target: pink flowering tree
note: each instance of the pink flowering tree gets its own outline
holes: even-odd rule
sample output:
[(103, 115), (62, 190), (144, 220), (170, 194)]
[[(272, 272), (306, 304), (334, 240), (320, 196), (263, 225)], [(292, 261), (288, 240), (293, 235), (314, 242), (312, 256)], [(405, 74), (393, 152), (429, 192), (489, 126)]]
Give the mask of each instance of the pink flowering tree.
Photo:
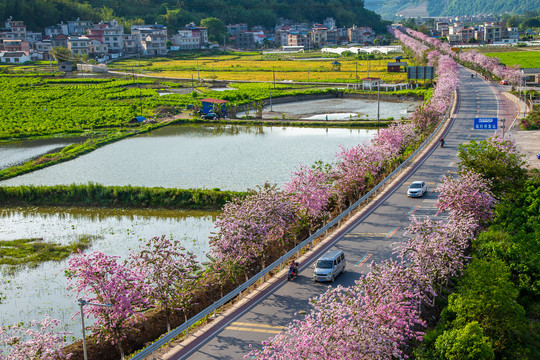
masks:
[(374, 136), (372, 141), (373, 145), (386, 156), (383, 160), (390, 161), (403, 151), (407, 147), (415, 142), (418, 138), (414, 124), (407, 122), (400, 122), (398, 123), (394, 123), (385, 128), (380, 129)]
[(93, 333), (97, 335), (98, 339), (118, 346), (122, 358), (124, 358), (124, 351), (121, 343), (126, 337), (128, 332), (133, 331), (135, 322), (141, 319), (143, 315), (139, 310), (147, 306), (147, 291), (142, 274), (117, 261), (118, 257), (110, 256), (98, 251), (89, 254), (85, 254), (80, 251), (68, 261), (68, 267), (65, 271), (68, 281), (67, 289), (75, 292), (77, 297), (82, 296), (89, 302), (112, 305), (111, 307), (89, 306), (85, 309), (85, 313), (88, 317), (92, 316), (96, 319), (93, 328)]
[(449, 222), (435, 221), (429, 218), (419, 222), (414, 216), (405, 233), (413, 236), (406, 243), (402, 243), (398, 252), (405, 263), (409, 264), (408, 269), (417, 274), (419, 279), (424, 279), (433, 288), (440, 287), (452, 277), (460, 275), (464, 268), (468, 259), (466, 251), (475, 234), (478, 224), (470, 213), (462, 217), (452, 218)]
[(376, 146), (364, 145), (359, 145), (349, 149), (343, 148), (341, 152), (337, 155), (338, 160), (337, 164), (333, 170), (332, 176), (334, 180), (333, 190), (339, 205), (347, 205), (353, 203), (365, 190), (375, 174), (377, 174), (382, 167), (385, 154), (379, 151)]
[(329, 181), (328, 171), (320, 164), (313, 167), (301, 166), (300, 169), (292, 173), (291, 180), (284, 185), (284, 192), (289, 195), (291, 199), (299, 210), (300, 215), (308, 221), (311, 230), (324, 215), (328, 209), (332, 194), (331, 189), (331, 185)]
[(297, 320), (289, 326), (286, 332), (264, 342), (262, 350), (254, 350), (244, 358), (271, 359), (380, 359), (399, 358), (404, 356), (403, 346), (413, 338), (420, 338), (423, 333), (417, 330), (417, 325), (424, 325), (415, 306), (409, 300), (409, 293), (387, 287), (385, 293), (380, 293), (368, 283), (358, 282), (356, 286), (345, 288), (339, 286), (326, 292), (312, 301), (314, 305), (310, 313), (302, 320)]
[(186, 311), (191, 304), (199, 273), (201, 267), (193, 253), (187, 252), (178, 240), (172, 241), (163, 236), (159, 237), (153, 237), (146, 242), (145, 246), (141, 247), (137, 253), (131, 252), (129, 266), (144, 276), (144, 280), (150, 301), (164, 309), (167, 323), (167, 331), (170, 331), (170, 317), (172, 308), (180, 309), (184, 312), (185, 320), (187, 321)]
[(439, 194), (436, 206), (438, 209), (438, 213), (448, 212), (453, 214), (457, 219), (465, 216), (472, 215), (480, 224), (484, 224), (492, 220), (494, 216), (494, 211), (493, 207), (497, 203), (491, 190), (491, 181), (483, 177), (479, 174), (469, 170), (463, 170), (457, 179), (452, 176), (445, 175), (441, 180), (441, 184), (435, 189)]
[(209, 256), (215, 262), (215, 267), (224, 270), (243, 271), (248, 277), (248, 272), (258, 267), (264, 268), (267, 259), (273, 255), (280, 254), (285, 250), (286, 246), (295, 241), (298, 228), (299, 218), (295, 204), (286, 193), (277, 189), (275, 185), (266, 184), (262, 187), (259, 187), (257, 191), (253, 191), (243, 199), (230, 202), (225, 205), (222, 213), (216, 222), (215, 227), (219, 229), (217, 233), (210, 241), (211, 250)]
[(31, 322), (30, 327), (26, 328), (22, 323), (5, 326), (0, 327), (0, 360), (27, 360), (29, 359), (36, 360), (69, 359), (72, 354), (65, 354), (62, 348), (67, 345), (65, 341), (65, 337), (67, 333), (55, 330), (61, 323), (56, 319), (52, 319), (47, 315), (44, 319), (39, 322), (35, 320)]

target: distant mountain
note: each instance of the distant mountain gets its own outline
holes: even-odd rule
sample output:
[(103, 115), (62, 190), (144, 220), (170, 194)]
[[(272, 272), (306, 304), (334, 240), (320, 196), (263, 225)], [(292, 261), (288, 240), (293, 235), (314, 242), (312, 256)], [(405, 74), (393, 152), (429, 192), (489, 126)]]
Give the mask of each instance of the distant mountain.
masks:
[(172, 32), (190, 22), (199, 23), (202, 18), (217, 17), (225, 23), (243, 23), (273, 27), (279, 17), (307, 23), (321, 22), (327, 17), (333, 17), (338, 27), (353, 26), (370, 26), (380, 32), (386, 28), (379, 15), (364, 8), (364, 0), (90, 0), (0, 0), (0, 22), (12, 16), (14, 20), (23, 20), (29, 29), (42, 29), (47, 26), (55, 25), (61, 21), (75, 20), (77, 18), (99, 22), (99, 20), (118, 19), (124, 24), (143, 23), (150, 24), (157, 22), (167, 26)]
[(539, 0), (366, 0), (365, 5), (367, 9), (374, 11), (381, 15), (383, 19), (395, 19), (397, 14), (406, 17), (429, 16), (450, 16), (467, 15), (490, 14), (522, 14), (531, 10), (536, 10), (540, 7)]

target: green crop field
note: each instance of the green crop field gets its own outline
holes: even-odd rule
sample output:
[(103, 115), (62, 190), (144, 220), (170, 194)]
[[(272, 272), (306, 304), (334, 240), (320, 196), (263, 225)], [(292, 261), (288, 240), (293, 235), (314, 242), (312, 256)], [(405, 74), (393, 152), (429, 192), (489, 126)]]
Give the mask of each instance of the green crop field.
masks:
[(520, 51), (498, 52), (493, 52), (485, 53), (485, 55), (492, 57), (496, 57), (500, 59), (502, 63), (508, 66), (514, 65), (518, 65), (522, 68), (540, 68), (540, 50), (533, 51)]
[[(224, 92), (212, 91), (204, 87), (198, 88), (196, 92), (184, 94), (176, 93), (160, 96), (159, 90), (169, 92), (180, 84), (148, 79), (131, 79), (98, 78), (84, 79), (60, 78), (34, 75), (0, 75), (0, 101), (2, 108), (0, 115), (0, 139), (46, 136), (57, 134), (73, 134), (97, 129), (112, 130), (125, 126), (130, 119), (142, 113), (145, 117), (152, 117), (163, 108), (184, 109), (189, 103), (200, 107), (200, 99), (205, 97), (220, 98), (238, 105), (258, 100), (266, 99), (269, 95), (269, 84), (237, 84), (237, 90)], [(320, 89), (303, 89), (296, 86), (278, 84), (274, 89), (272, 85), (272, 96), (276, 97), (301, 93), (319, 93), (325, 91)]]

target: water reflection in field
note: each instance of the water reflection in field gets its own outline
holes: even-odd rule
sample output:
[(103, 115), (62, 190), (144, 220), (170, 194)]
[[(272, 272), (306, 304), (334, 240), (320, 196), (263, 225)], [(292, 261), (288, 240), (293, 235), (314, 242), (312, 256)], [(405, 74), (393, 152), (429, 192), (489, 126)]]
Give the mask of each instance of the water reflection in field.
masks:
[(333, 162), (340, 146), (350, 147), (370, 140), (376, 131), (361, 129), (246, 126), (185, 126), (169, 126), (153, 132), (113, 143), (76, 159), (1, 182), (1, 185), (15, 186), (20, 185), (51, 185), (94, 182), (105, 185), (189, 188), (202, 188), (243, 191), (268, 182), (281, 185), (289, 181), (291, 172), (298, 168), (299, 164), (311, 165), (317, 161)]
[[(109, 255), (115, 255), (125, 259), (131, 249), (136, 250), (141, 242), (151, 237), (164, 235), (173, 239), (182, 239), (183, 246), (197, 254), (200, 260), (204, 260), (208, 247), (208, 240), (217, 216), (217, 212), (158, 210), (128, 210), (85, 208), (60, 208), (0, 208), (0, 216), (2, 223), (0, 230), (0, 240), (11, 240), (25, 238), (42, 238), (46, 241), (67, 244), (82, 236), (96, 237), (89, 251), (99, 250)], [(66, 282), (63, 270), (67, 265), (67, 259), (59, 262), (48, 262), (31, 269), (22, 268), (11, 274), (7, 274), (7, 268), (2, 266), (3, 274), (0, 278), (0, 292), (5, 298), (0, 303), (0, 325), (41, 318), (46, 314), (59, 318), (76, 337), (80, 336), (80, 319), (69, 319), (78, 310), (75, 293), (69, 293), (65, 290)]]
[(71, 138), (55, 138), (31, 140), (22, 140), (0, 143), (0, 170), (13, 166), (22, 164), (27, 161), (47, 153), (58, 151), (70, 144), (82, 142), (86, 138), (76, 137)]

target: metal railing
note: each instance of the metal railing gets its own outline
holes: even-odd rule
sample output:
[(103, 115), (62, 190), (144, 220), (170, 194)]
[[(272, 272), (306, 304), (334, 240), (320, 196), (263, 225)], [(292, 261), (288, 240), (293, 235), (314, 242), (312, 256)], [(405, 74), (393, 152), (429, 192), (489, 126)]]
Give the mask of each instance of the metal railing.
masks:
[[(232, 300), (258, 281), (262, 279), (272, 271), (279, 266), (280, 267), (296, 254), (309, 244), (335, 225), (340, 224), (343, 219), (352, 213), (355, 209), (389, 181), (392, 177), (406, 166), (429, 144), (433, 137), (436, 136), (443, 125), (452, 108), (451, 106), (438, 126), (425, 141), (421, 144), (419, 148), (411, 154), (408, 158), (386, 177), (367, 193), (343, 212), (291, 250), (244, 283), (208, 307), (191, 318), (186, 322), (172, 330), (131, 358), (133, 360), (141, 360), (148, 356), (161, 347), (165, 345), (203, 319), (216, 311), (227, 303)], [(455, 98), (453, 94), (452, 104)]]

